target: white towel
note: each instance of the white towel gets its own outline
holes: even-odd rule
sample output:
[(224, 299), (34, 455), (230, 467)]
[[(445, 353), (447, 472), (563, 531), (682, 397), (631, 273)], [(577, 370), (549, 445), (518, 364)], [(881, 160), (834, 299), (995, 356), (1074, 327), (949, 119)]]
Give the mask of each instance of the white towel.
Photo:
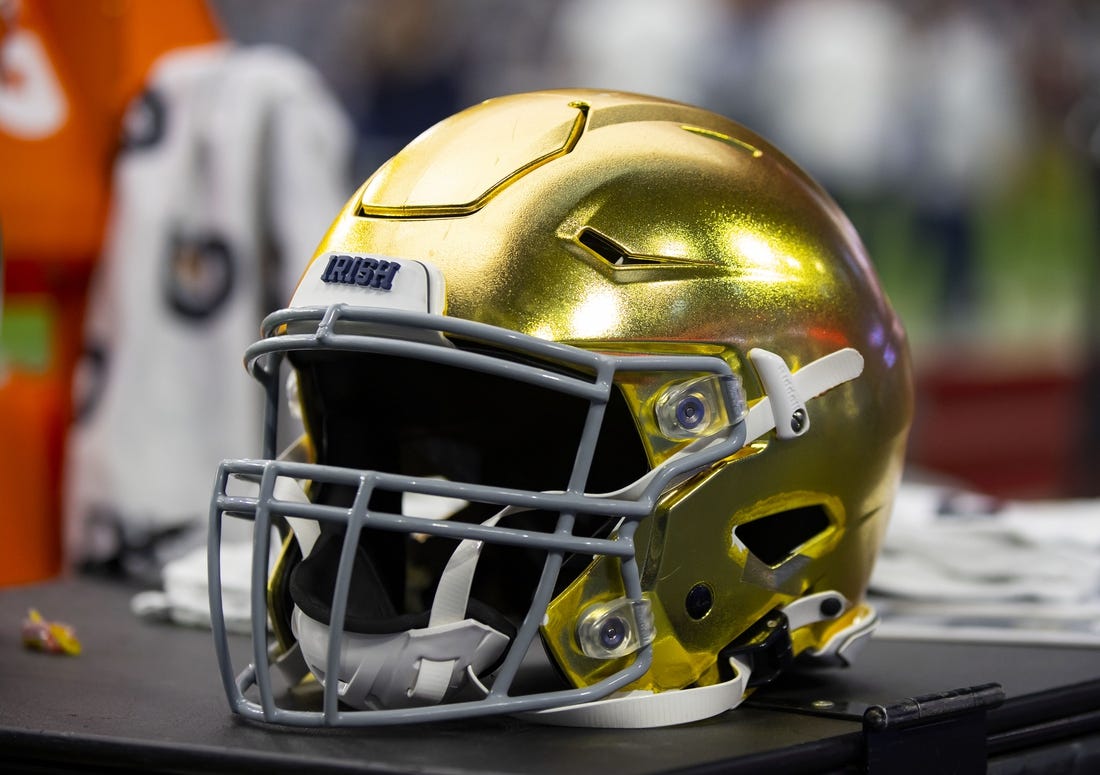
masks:
[(961, 601), (1033, 601), (1062, 603), (1100, 601), (1100, 500), (1003, 501), (943, 486), (907, 483), (902, 485), (871, 582), (872, 592), (918, 600)]

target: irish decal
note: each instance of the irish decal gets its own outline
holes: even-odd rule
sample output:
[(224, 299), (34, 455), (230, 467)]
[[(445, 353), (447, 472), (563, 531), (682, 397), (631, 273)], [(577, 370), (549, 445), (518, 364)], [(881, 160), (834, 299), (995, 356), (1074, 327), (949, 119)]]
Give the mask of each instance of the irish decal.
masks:
[(323, 282), (358, 286), (390, 291), (395, 277), (401, 266), (398, 262), (373, 257), (344, 255), (335, 254), (329, 257), (328, 262), (321, 276)]

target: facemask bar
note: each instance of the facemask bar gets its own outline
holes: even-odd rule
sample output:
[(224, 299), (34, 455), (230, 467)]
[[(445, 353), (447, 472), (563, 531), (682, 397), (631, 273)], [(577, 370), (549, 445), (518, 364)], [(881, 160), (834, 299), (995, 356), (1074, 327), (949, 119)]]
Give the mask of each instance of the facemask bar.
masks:
[[(263, 321), (264, 338), (246, 350), (246, 365), (266, 390), (264, 460), (225, 461), (220, 467), (211, 504), (208, 555), (210, 602), (215, 644), (224, 688), (233, 710), (248, 718), (295, 726), (368, 726), (536, 710), (600, 699), (640, 678), (651, 666), (651, 645), (641, 647), (630, 665), (593, 686), (512, 697), (508, 693), (523, 658), (536, 637), (566, 553), (620, 557), (621, 578), (628, 600), (644, 601), (632, 539), (639, 521), (653, 512), (658, 498), (672, 481), (682, 479), (738, 451), (746, 440), (741, 406), (729, 396), (725, 410), (732, 421), (726, 431), (697, 441), (620, 492), (597, 496), (583, 492), (602, 423), (617, 373), (654, 371), (714, 374), (733, 383), (736, 379), (727, 363), (716, 357), (615, 355), (593, 352), (470, 321), (409, 311), (335, 305), (279, 311)], [(331, 610), (328, 665), (338, 664), (355, 547), (362, 527), (544, 549), (547, 553), (532, 603), (486, 698), (427, 707), (339, 711), (336, 680), (326, 681), (322, 712), (277, 708), (270, 677), (272, 663), (267, 647), (265, 591), (271, 527), (276, 516), (335, 522), (347, 526)], [(289, 351), (319, 349), (392, 355), (449, 365), (525, 382), (588, 400), (589, 408), (566, 492), (540, 492), (277, 460), (275, 452), (282, 360)], [(222, 609), (219, 557), (223, 515), (254, 520), (254, 543), (251, 593), (253, 662), (235, 678)], [(368, 510), (371, 494), (377, 489), (458, 498), (522, 510), (539, 509), (559, 514), (552, 533), (420, 518)], [(352, 486), (357, 492), (351, 509), (275, 498), (275, 484), (279, 477)], [(446, 335), (478, 341), (505, 350), (564, 365), (590, 377), (563, 374), (540, 367), (448, 346)], [(571, 534), (578, 514), (619, 518), (623, 522), (613, 538), (595, 539)], [(229, 496), (226, 489), (232, 476), (260, 482), (257, 497)], [(243, 695), (255, 685), (261, 698), (258, 704)]]

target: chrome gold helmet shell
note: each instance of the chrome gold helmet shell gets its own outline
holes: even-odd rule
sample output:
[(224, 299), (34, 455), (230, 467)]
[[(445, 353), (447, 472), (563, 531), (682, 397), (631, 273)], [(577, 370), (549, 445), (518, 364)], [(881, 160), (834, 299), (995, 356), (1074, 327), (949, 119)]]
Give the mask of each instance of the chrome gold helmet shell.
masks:
[[(828, 195), (776, 149), (741, 125), (699, 108), (640, 95), (574, 90), (518, 95), (487, 101), (435, 125), (381, 167), (349, 201), (317, 248), (288, 311), (271, 320), (248, 360), (275, 400), (274, 354), (293, 353), (306, 432), (298, 462), (271, 472), (252, 462), (251, 478), (265, 481), (274, 516), (290, 516), (289, 555), (304, 555), (315, 569), (323, 542), (369, 541), (376, 511), (395, 517), (376, 533), (413, 556), (459, 529), (443, 563), (481, 551), (472, 544), (523, 544), (507, 527), (524, 508), (549, 513), (530, 587), (521, 595), (526, 610), (495, 609), (517, 629), (490, 657), (449, 660), (439, 691), (421, 691), (413, 668), (408, 708), (397, 689), (368, 689), (353, 722), (329, 698), (319, 723), (390, 723), (493, 712), (549, 712), (639, 690), (654, 696), (725, 684), (770, 622), (787, 621), (789, 655), (840, 655), (851, 633), (864, 633), (874, 616), (862, 601), (901, 470), (913, 405), (906, 338), (853, 227)], [(516, 451), (488, 453), (480, 468), (542, 467), (546, 439), (563, 421), (521, 390), (459, 388), (466, 357), (482, 358), (470, 373), (556, 386), (578, 377), (607, 391), (588, 403), (570, 465), (539, 483), (539, 469), (496, 492), (497, 481), (463, 482), (474, 447), (490, 442)], [(482, 521), (403, 519), (358, 490), (339, 501), (357, 527), (304, 528), (340, 477), (381, 487), (490, 503), (505, 511)], [(449, 425), (433, 409), (432, 381), (462, 393), (461, 415), (474, 404), (520, 401), (464, 435), (426, 441), (413, 454), (399, 438), (382, 452), (358, 453), (356, 445), (372, 433), (425, 436)], [(548, 657), (573, 688), (518, 697), (509, 686), (536, 628)], [(355, 584), (329, 581), (330, 605), (310, 632), (368, 638), (350, 625), (328, 631), (329, 616), (355, 608)], [(230, 499), (224, 483), (247, 469), (226, 464), (214, 502), (214, 534), (225, 515), (253, 518), (259, 512)], [(474, 558), (481, 586), (519, 585), (512, 567)], [(319, 351), (348, 354), (366, 341), (382, 367), (348, 369)], [(303, 608), (286, 600), (291, 560), (276, 565), (272, 608)], [(425, 449), (461, 449), (446, 470), (428, 470)], [(386, 398), (362, 421), (341, 422), (376, 389)], [(292, 649), (304, 630), (273, 616), (284, 649)], [(293, 478), (303, 484), (302, 497), (275, 497), (277, 480)], [(416, 585), (409, 576), (381, 584), (392, 599)], [(420, 591), (452, 586), (437, 563)], [(463, 638), (480, 638), (488, 617), (470, 614)], [(386, 621), (414, 614), (390, 599)], [(408, 568), (375, 569), (380, 576), (414, 572)], [(468, 700), (464, 681), (486, 696)], [(264, 459), (275, 458), (271, 433)], [(407, 632), (436, 628), (421, 621)], [(238, 711), (248, 704), (230, 691)], [(425, 369), (405, 368), (424, 357)]]

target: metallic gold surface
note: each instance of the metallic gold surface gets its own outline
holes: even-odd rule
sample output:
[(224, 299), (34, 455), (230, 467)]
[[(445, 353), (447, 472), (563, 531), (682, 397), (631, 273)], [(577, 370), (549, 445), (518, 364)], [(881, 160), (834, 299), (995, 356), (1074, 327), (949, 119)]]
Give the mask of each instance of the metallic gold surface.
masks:
[(389, 162), (372, 177), (361, 198), (360, 214), (385, 217), (435, 217), (467, 214), (481, 208), (497, 191), (540, 165), (569, 152), (583, 131), (586, 109), (583, 104), (576, 105), (549, 99), (540, 105), (514, 104), (505, 107), (506, 115), (497, 117), (497, 124), (512, 126), (510, 144), (505, 138), (483, 137), (481, 124), (475, 114), (461, 114), (453, 118), (446, 132), (433, 128), (418, 137), (403, 153)]
[[(634, 688), (668, 689), (716, 681), (715, 654), (769, 610), (811, 591), (836, 589), (854, 601), (863, 597), (900, 471), (912, 400), (906, 339), (851, 225), (824, 191), (767, 142), (733, 122), (695, 108), (633, 95), (573, 91), (522, 95), (484, 103), (442, 123), (384, 166), (352, 200), (318, 248), (427, 260), (445, 274), (448, 314), (588, 348), (618, 352), (706, 353), (724, 358), (742, 378), (750, 404), (763, 394), (746, 354), (754, 346), (780, 354), (792, 370), (843, 347), (854, 347), (865, 357), (864, 375), (810, 402), (811, 432), (786, 442), (768, 435), (749, 450), (666, 493), (658, 513), (641, 524), (636, 539), (646, 595), (652, 602), (657, 626), (653, 668)], [(621, 596), (615, 560), (600, 558), (551, 604), (543, 631), (549, 649), (573, 682), (586, 685), (624, 665), (581, 655), (574, 636), (576, 618), (589, 604)], [(821, 506), (830, 526), (775, 566), (766, 566), (735, 539), (733, 530), (747, 521), (802, 506)], [(638, 379), (622, 386), (653, 465), (679, 448), (659, 434), (651, 405), (659, 386)], [(714, 609), (697, 621), (684, 610), (687, 592), (700, 582), (714, 590)], [(796, 649), (812, 648), (828, 627), (816, 627), (796, 640)]]

